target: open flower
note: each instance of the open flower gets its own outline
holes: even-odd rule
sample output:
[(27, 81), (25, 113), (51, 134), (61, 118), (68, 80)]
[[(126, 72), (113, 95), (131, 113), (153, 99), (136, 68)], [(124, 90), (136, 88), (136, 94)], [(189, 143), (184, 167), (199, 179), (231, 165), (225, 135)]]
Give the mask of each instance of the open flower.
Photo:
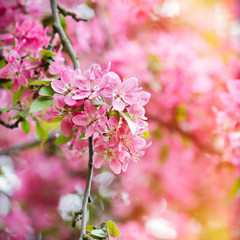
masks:
[(97, 131), (102, 132), (106, 129), (105, 128), (107, 120), (106, 115), (105, 117), (106, 109), (107, 109), (106, 105), (103, 105), (98, 109), (92, 104), (90, 100), (86, 100), (84, 103), (84, 112), (75, 116), (74, 116), (72, 120), (74, 124), (78, 126), (82, 126), (87, 127), (87, 129), (85, 133), (85, 136), (88, 137), (92, 136), (94, 134), (95, 130), (99, 130)]

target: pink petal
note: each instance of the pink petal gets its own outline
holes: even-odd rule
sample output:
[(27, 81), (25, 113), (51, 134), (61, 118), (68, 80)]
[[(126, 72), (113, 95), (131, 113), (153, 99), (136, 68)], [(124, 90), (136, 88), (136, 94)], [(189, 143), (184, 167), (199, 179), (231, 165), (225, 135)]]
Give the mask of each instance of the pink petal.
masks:
[(96, 156), (94, 160), (94, 166), (95, 168), (99, 168), (103, 166), (106, 162), (104, 155), (100, 154)]
[(125, 107), (125, 105), (123, 101), (119, 98), (115, 99), (115, 97), (112, 102), (113, 106), (113, 108), (117, 110), (118, 111), (123, 111)]
[(64, 93), (65, 91), (65, 84), (61, 81), (57, 80), (53, 80), (51, 83), (51, 86), (55, 92), (60, 93)]
[(51, 109), (49, 109), (43, 113), (42, 118), (48, 122), (50, 122), (55, 118), (59, 116), (59, 111), (57, 110)]
[(69, 93), (68, 95), (66, 95), (64, 99), (65, 103), (69, 106), (73, 106), (77, 103), (72, 97)]
[(106, 111), (107, 108), (105, 104), (104, 104), (98, 109), (98, 113), (100, 117), (103, 117), (105, 115)]
[(138, 88), (138, 80), (135, 78), (133, 77), (131, 77), (129, 78), (124, 81), (123, 82), (123, 87), (126, 92), (129, 91), (131, 91), (136, 92)]
[(67, 118), (63, 118), (65, 119), (62, 119), (61, 124), (61, 129), (63, 133), (64, 136), (68, 137), (70, 134), (72, 130), (73, 126), (73, 121), (72, 123), (71, 119)]
[(121, 172), (121, 164), (118, 160), (114, 159), (109, 163), (109, 165), (110, 167), (115, 174), (120, 174)]
[(90, 137), (94, 134), (96, 127), (94, 124), (89, 127), (87, 129), (85, 133), (86, 138), (87, 137)]
[(69, 68), (65, 68), (65, 70), (64, 68), (61, 74), (61, 81), (66, 85), (73, 81), (74, 80), (74, 76), (75, 74), (73, 70)]
[(86, 100), (84, 103), (84, 107), (85, 111), (89, 116), (93, 115), (96, 111), (96, 107), (90, 102), (92, 101)]
[(75, 125), (80, 126), (87, 126), (90, 122), (89, 118), (85, 113), (83, 114), (79, 114), (73, 117), (72, 120)]
[(71, 98), (75, 100), (80, 100), (86, 98), (90, 95), (90, 92), (89, 91), (83, 92), (85, 91), (80, 91), (82, 92), (78, 93)]
[(54, 94), (53, 99), (54, 97), (54, 105), (53, 103), (54, 107), (56, 107), (58, 109), (62, 110), (62, 109), (65, 105), (64, 96), (59, 94)]
[(111, 128), (116, 128), (118, 125), (118, 121), (116, 117), (115, 116), (111, 116), (108, 121), (108, 126)]
[(122, 165), (122, 171), (125, 172), (126, 172), (127, 169), (130, 161), (130, 157), (128, 160), (127, 158), (127, 162), (126, 160)]

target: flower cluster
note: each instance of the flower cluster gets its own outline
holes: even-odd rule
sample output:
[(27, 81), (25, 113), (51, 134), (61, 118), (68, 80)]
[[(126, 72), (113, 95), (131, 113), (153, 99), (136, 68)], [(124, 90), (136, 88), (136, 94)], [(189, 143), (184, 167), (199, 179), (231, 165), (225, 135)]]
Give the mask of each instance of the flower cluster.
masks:
[(144, 106), (149, 102), (150, 94), (139, 88), (137, 79), (132, 77), (121, 80), (119, 76), (110, 70), (110, 63), (107, 68), (103, 71), (99, 65), (95, 64), (89, 70), (82, 72), (78, 69), (76, 70), (66, 67), (62, 70), (60, 80), (53, 80), (50, 85), (55, 92), (54, 97), (54, 103), (42, 116), (48, 123), (57, 117), (61, 117), (61, 128), (65, 137), (69, 137), (72, 131), (75, 131), (74, 142), (94, 135), (94, 167), (99, 168), (107, 162), (110, 166), (114, 173), (118, 174), (122, 171), (126, 171), (130, 160), (138, 161), (144, 154), (144, 150), (147, 146), (144, 137), (147, 133), (147, 125)]

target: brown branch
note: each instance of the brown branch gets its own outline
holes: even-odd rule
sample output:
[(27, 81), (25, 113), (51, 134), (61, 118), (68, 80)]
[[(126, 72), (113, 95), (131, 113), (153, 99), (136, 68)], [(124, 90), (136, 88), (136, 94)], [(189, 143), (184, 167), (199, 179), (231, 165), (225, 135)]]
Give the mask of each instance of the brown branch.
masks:
[(50, 0), (52, 12), (53, 22), (53, 26), (55, 30), (59, 35), (62, 43), (69, 55), (73, 63), (74, 67), (74, 69), (80, 69), (80, 65), (78, 59), (74, 50), (71, 44), (64, 31), (60, 22), (57, 6), (57, 1), (55, 0)]
[(0, 124), (6, 127), (7, 128), (11, 129), (16, 128), (17, 128), (20, 122), (24, 120), (21, 116), (15, 123), (11, 124), (6, 123), (2, 120), (0, 118)]
[(92, 179), (93, 173), (93, 157), (94, 153), (93, 146), (93, 135), (91, 138), (90, 136), (88, 140), (89, 144), (89, 156), (88, 171), (87, 182), (85, 188), (84, 197), (82, 207), (82, 218), (81, 227), (80, 238), (78, 239), (82, 240), (84, 236), (86, 233), (87, 214), (87, 207), (90, 195), (90, 191)]
[(78, 18), (76, 14), (76, 13), (68, 11), (64, 9), (58, 5), (57, 6), (57, 7), (59, 11), (59, 14), (60, 12), (63, 16), (67, 17), (65, 16), (70, 16), (75, 20), (78, 22), (80, 21), (84, 21), (87, 22), (88, 20), (89, 19)]
[[(1, 150), (0, 152), (0, 156), (3, 155), (10, 155), (20, 151), (26, 149), (36, 146), (42, 143), (42, 140), (36, 139), (38, 140), (35, 140), (31, 142), (16, 146)], [(55, 139), (57, 137), (53, 136), (50, 136), (47, 141), (51, 141)]]
[[(80, 69), (80, 65), (78, 59), (74, 50), (62, 27), (60, 23), (60, 21), (58, 11), (59, 7), (56, 0), (50, 0), (52, 12), (53, 22), (53, 26), (55, 30), (59, 35), (62, 43), (70, 57), (73, 63), (74, 67), (74, 69)], [(93, 174), (93, 153), (94, 155), (93, 146), (93, 136), (89, 138), (89, 156), (88, 171), (87, 182), (85, 188), (83, 201), (82, 208), (82, 219), (80, 236), (80, 240), (83, 240), (86, 234), (87, 213), (87, 209), (88, 201), (90, 195), (90, 191)], [(60, 7), (60, 11), (62, 10)]]

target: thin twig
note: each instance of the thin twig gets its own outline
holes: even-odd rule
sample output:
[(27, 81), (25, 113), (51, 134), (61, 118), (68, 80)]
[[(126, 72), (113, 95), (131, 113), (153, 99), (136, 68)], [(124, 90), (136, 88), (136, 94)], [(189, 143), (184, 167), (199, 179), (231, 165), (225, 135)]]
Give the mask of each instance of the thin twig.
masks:
[(49, 44), (47, 48), (48, 51), (53, 51), (54, 48), (53, 43), (55, 36), (56, 32), (54, 28), (53, 28), (50, 41), (49, 40)]
[(64, 9), (58, 5), (57, 6), (57, 7), (59, 11), (62, 15), (66, 17), (66, 16), (70, 16), (75, 20), (78, 22), (80, 21), (84, 21), (86, 22), (89, 20), (87, 19), (77, 17), (76, 13), (68, 11)]
[[(3, 155), (10, 155), (18, 152), (22, 150), (30, 148), (38, 145), (42, 143), (42, 140), (38, 139), (36, 140), (35, 140), (31, 142), (16, 146), (1, 150), (0, 152), (0, 156)], [(49, 136), (48, 140), (46, 141), (51, 141), (55, 139), (57, 137), (53, 136)]]
[(0, 118), (0, 124), (10, 129), (17, 128), (20, 122), (24, 120), (21, 116), (15, 123), (11, 124), (6, 123), (2, 120)]
[(90, 191), (92, 179), (93, 173), (93, 157), (94, 153), (93, 148), (93, 135), (91, 138), (90, 136), (88, 140), (89, 144), (89, 155), (88, 172), (87, 181), (85, 189), (83, 201), (82, 208), (82, 218), (81, 227), (80, 238), (78, 239), (82, 240), (84, 235), (86, 234), (87, 213), (87, 211), (88, 199), (90, 195)]
[(59, 35), (62, 43), (69, 55), (73, 63), (74, 67), (74, 69), (80, 69), (80, 65), (78, 59), (74, 50), (71, 44), (64, 31), (60, 22), (59, 16), (57, 8), (57, 1), (55, 0), (50, 0), (52, 12), (53, 22), (53, 26), (55, 30)]
[[(57, 8), (59, 7), (56, 0), (50, 0), (52, 12), (53, 20), (53, 26), (55, 30), (59, 35), (62, 43), (70, 57), (73, 63), (74, 67), (74, 69), (80, 69), (80, 65), (78, 59), (74, 50), (62, 27), (60, 23), (60, 21)], [(82, 219), (80, 236), (80, 240), (84, 240), (83, 239), (86, 233), (87, 213), (87, 211), (88, 199), (90, 195), (90, 191), (93, 173), (93, 153), (94, 155), (93, 146), (93, 137), (89, 137), (89, 156), (88, 171), (87, 182), (85, 188), (83, 201), (82, 208)]]

